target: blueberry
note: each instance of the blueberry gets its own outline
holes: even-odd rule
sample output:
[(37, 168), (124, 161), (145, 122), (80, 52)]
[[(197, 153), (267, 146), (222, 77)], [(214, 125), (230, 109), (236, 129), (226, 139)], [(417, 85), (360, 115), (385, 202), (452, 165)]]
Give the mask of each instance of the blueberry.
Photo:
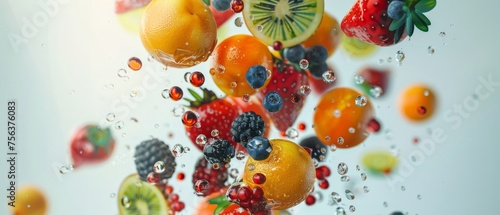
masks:
[(325, 160), (326, 155), (327, 157), (328, 150), (327, 146), (326, 146), (315, 136), (311, 136), (309, 137), (304, 139), (298, 144), (301, 146), (310, 148), (312, 151), (312, 157), (316, 159), (316, 160), (320, 162)]
[(320, 64), (325, 62), (328, 56), (328, 52), (326, 48), (325, 47), (320, 45), (316, 45), (306, 51), (307, 59), (309, 62), (310, 63), (316, 64)]
[(305, 58), (305, 50), (301, 45), (298, 45), (284, 49), (284, 57), (289, 61), (295, 63), (299, 63), (300, 61), (301, 60)]
[(246, 75), (246, 79), (249, 84), (252, 88), (257, 89), (263, 86), (267, 78), (267, 73), (266, 68), (260, 65), (255, 65), (257, 66), (253, 66), (248, 69)]
[(271, 91), (264, 97), (263, 101), (263, 105), (266, 110), (270, 112), (276, 112), (280, 111), (283, 105), (283, 98), (275, 91)]
[(323, 77), (322, 78), (323, 73), (327, 71), (328, 69), (328, 65), (326, 63), (323, 63), (319, 64), (313, 65), (309, 67), (309, 70), (312, 76), (317, 79), (322, 79)]
[(389, 215), (405, 215), (401, 212), (397, 211), (398, 212), (394, 212)]
[(212, 4), (215, 10), (221, 12), (225, 11), (229, 9), (231, 5), (231, 0), (212, 0)]
[(269, 157), (270, 152), (271, 154), (272, 149), (268, 139), (261, 136), (256, 136), (249, 141), (246, 148), (249, 155), (255, 160), (263, 160)]
[(403, 17), (404, 13), (403, 9), (404, 3), (401, 1), (394, 0), (389, 4), (388, 9), (388, 11), (387, 12), (389, 17), (395, 20), (397, 20)]

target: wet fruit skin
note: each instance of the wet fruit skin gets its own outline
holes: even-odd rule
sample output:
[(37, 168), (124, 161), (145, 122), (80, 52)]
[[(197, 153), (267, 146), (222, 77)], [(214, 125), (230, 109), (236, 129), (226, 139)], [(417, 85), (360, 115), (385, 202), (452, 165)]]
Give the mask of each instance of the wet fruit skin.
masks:
[(399, 104), (400, 110), (403, 116), (412, 121), (422, 121), (427, 119), (431, 117), (435, 111), (436, 105), (436, 99), (435, 94), (432, 89), (424, 85), (420, 84), (416, 84), (408, 87), (401, 94), (399, 98)]
[[(18, 188), (15, 198), (15, 204), (14, 202), (15, 207), (8, 206), (13, 215), (46, 215), (48, 210), (48, 203), (47, 199), (42, 190), (35, 186), (31, 185), (25, 185)], [(7, 200), (8, 203), (12, 200)]]
[[(246, 74), (249, 68), (253, 66), (260, 65), (266, 68), (266, 70), (272, 70), (272, 56), (267, 46), (252, 36), (246, 35), (234, 35), (222, 41), (214, 50), (212, 54), (212, 59), (210, 63), (211, 72), (210, 73), (216, 85), (227, 95), (238, 97), (243, 97), (245, 94), (252, 95), (257, 91), (248, 84), (246, 78)], [(266, 86), (271, 79), (267, 79), (262, 88)]]
[[(314, 185), (315, 179), (315, 168), (311, 158), (307, 151), (297, 144), (288, 140), (280, 139), (270, 140), (272, 150), (267, 159), (257, 161), (250, 156), (246, 163), (243, 178), (243, 182), (247, 185), (251, 187), (259, 186), (263, 189), (265, 198), (274, 201), (279, 204), (274, 205), (272, 209), (279, 210), (290, 208), (304, 201)], [(258, 185), (254, 183), (253, 179), (254, 173), (262, 173), (266, 178), (265, 183)], [(252, 169), (248, 167), (252, 165), (256, 168)]]
[[(315, 126), (314, 129), (318, 138), (320, 138), (323, 143), (327, 145), (335, 144), (339, 148), (351, 148), (363, 142), (367, 138), (365, 127), (369, 121), (373, 118), (375, 113), (371, 102), (368, 98), (366, 105), (362, 107), (358, 107), (355, 103), (356, 97), (363, 94), (351, 88), (336, 88), (325, 93), (316, 107), (318, 108), (314, 113), (313, 122)], [(336, 143), (339, 137), (342, 137), (344, 140), (343, 144)], [(349, 128), (354, 128), (355, 132), (350, 134)], [(339, 113), (338, 118), (334, 113), (337, 109)]]

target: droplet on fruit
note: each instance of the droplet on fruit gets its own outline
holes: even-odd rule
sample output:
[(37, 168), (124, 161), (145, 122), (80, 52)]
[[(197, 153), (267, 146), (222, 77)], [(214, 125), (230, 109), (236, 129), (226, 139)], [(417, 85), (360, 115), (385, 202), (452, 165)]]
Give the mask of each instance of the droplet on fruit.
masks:
[(200, 145), (205, 145), (207, 142), (207, 137), (203, 134), (199, 134), (196, 139), (196, 143)]
[(273, 49), (277, 51), (281, 50), (282, 48), (283, 50), (283, 46), (281, 42), (279, 41), (275, 41), (273, 44)]
[(290, 99), (292, 103), (296, 103), (300, 102), (301, 99), (299, 94), (293, 93), (292, 95), (291, 93), (291, 97)]
[(243, 101), (245, 102), (249, 102), (250, 100), (250, 95), (248, 94), (244, 94), (242, 98)]
[(147, 182), (153, 185), (155, 185), (159, 183), (160, 181), (160, 175), (154, 172), (152, 172), (148, 174), (147, 178)]
[(185, 126), (190, 127), (195, 125), (198, 121), (197, 119), (198, 119), (197, 115), (193, 112), (191, 111), (187, 111), (183, 114), (182, 118), (182, 122)]
[(258, 25), (257, 24), (256, 29), (258, 32), (262, 32), (263, 28), (263, 26), (262, 25)]
[(299, 61), (299, 65), (302, 70), (304, 70), (308, 69), (309, 65), (309, 61), (306, 59), (302, 59)]
[(219, 136), (220, 133), (219, 132), (217, 129), (213, 129), (211, 132), (211, 136), (215, 138)]
[(346, 198), (349, 200), (354, 200), (355, 198), (355, 196), (353, 192), (348, 189), (345, 190)]
[(299, 90), (300, 94), (303, 94), (301, 95), (306, 96), (310, 94), (311, 92), (312, 91), (310, 86), (308, 85), (304, 85), (300, 86)]
[(343, 145), (344, 143), (344, 138), (343, 137), (339, 137), (337, 140), (337, 142), (339, 145)]
[(355, 102), (356, 106), (361, 107), (365, 106), (366, 105), (368, 101), (366, 97), (362, 95), (358, 96), (357, 96), (355, 100)]
[(243, 0), (233, 0), (231, 4), (231, 8), (235, 13), (239, 13), (244, 9), (244, 5)]
[(166, 164), (162, 161), (158, 161), (154, 164), (153, 168), (154, 172), (159, 174), (164, 172), (166, 168)]
[(353, 127), (349, 127), (351, 128), (348, 128), (348, 132), (352, 134), (355, 133), (355, 129)]
[(330, 147), (330, 151), (333, 152), (335, 152), (337, 150), (337, 146), (334, 144), (333, 143)]
[(340, 175), (344, 175), (348, 172), (348, 168), (347, 164), (343, 163), (342, 161), (341, 163), (339, 163), (337, 170)]
[(177, 86), (172, 87), (169, 91), (169, 95), (170, 99), (171, 99), (175, 101), (180, 101), (178, 100), (182, 99), (183, 95), (183, 90), (179, 87)]
[(205, 179), (201, 179), (196, 181), (194, 186), (195, 190), (195, 194), (199, 196), (203, 196), (208, 192), (210, 187), (210, 183), (206, 180)]
[(124, 208), (129, 208), (131, 204), (131, 203), (130, 199), (126, 196), (123, 196), (121, 200), (121, 203)]
[(139, 58), (135, 57), (131, 57), (128, 61), (128, 64), (129, 68), (135, 71), (136, 71), (140, 70), (142, 66), (142, 62)]
[(247, 165), (247, 168), (251, 171), (255, 170), (255, 165), (252, 163), (251, 163)]

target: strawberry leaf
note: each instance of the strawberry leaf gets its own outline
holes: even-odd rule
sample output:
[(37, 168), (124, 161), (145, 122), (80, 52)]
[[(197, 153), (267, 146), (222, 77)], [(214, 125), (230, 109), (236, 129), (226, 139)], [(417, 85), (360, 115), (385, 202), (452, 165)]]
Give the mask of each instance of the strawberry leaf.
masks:
[(416, 12), (416, 15), (420, 17), (420, 19), (422, 19), (427, 26), (431, 25), (431, 23), (429, 19), (423, 14), (419, 12)]
[(227, 202), (222, 203), (218, 205), (216, 209), (214, 211), (214, 215), (218, 215), (225, 209), (230, 205), (233, 203), (227, 201)]
[(223, 194), (222, 196), (216, 197), (208, 200), (208, 203), (211, 204), (216, 204), (218, 205), (224, 202), (228, 202), (225, 196)]
[(436, 0), (420, 0), (417, 4), (416, 2), (415, 9), (417, 11), (423, 13), (427, 12), (433, 9), (436, 5)]
[(404, 24), (406, 20), (407, 14), (404, 14), (401, 18), (397, 20), (393, 20), (390, 25), (389, 28), (390, 31), (393, 31), (400, 28)]
[(428, 27), (422, 19), (418, 16), (416, 12), (412, 11), (411, 14), (412, 20), (417, 28), (422, 31), (425, 32), (429, 31), (428, 30)]
[(202, 97), (197, 93), (193, 90), (192, 89), (188, 89), (189, 93), (193, 96), (196, 101), (201, 101), (202, 99)]
[(408, 36), (410, 36), (411, 37), (414, 31), (414, 25), (413, 20), (411, 15), (409, 16), (407, 16), (406, 21), (406, 29)]

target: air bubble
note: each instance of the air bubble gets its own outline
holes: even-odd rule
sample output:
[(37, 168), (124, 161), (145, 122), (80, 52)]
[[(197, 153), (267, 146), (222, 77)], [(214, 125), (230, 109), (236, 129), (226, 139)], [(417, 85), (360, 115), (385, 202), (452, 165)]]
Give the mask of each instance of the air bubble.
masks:
[(235, 19), (234, 24), (238, 27), (242, 27), (243, 26), (243, 22), (241, 17), (239, 17)]
[(304, 70), (308, 69), (309, 65), (309, 61), (306, 59), (301, 59), (299, 63), (300, 68), (303, 70)]
[(345, 175), (348, 171), (348, 167), (345, 163), (341, 162), (342, 163), (339, 163), (337, 170), (340, 175)]
[(404, 61), (405, 57), (404, 51), (403, 53), (400, 49), (399, 52), (398, 50), (395, 56), (396, 61), (400, 63)]
[(208, 141), (206, 136), (203, 134), (199, 134), (196, 138), (196, 143), (200, 145), (205, 145), (207, 142)]
[(364, 83), (364, 81), (365, 81), (363, 76), (356, 74), (355, 76), (354, 74), (354, 79), (355, 83), (359, 85)]
[(154, 172), (159, 174), (164, 172), (166, 168), (166, 166), (164, 162), (162, 161), (158, 161), (154, 164), (153, 168)]
[(117, 72), (118, 77), (123, 78), (127, 76), (127, 71), (124, 69), (119, 69)]
[(115, 120), (115, 114), (113, 113), (108, 113), (106, 117), (106, 120), (109, 122), (111, 122)]
[(381, 87), (378, 86), (374, 86), (370, 88), (370, 96), (371, 94), (374, 98), (378, 98), (382, 95), (383, 91)]
[(183, 155), (185, 152), (184, 147), (180, 144), (175, 144), (172, 148), (172, 153), (175, 157), (179, 157)]
[(337, 78), (335, 74), (332, 70), (328, 69), (330, 70), (325, 71), (322, 75), (323, 81), (326, 83), (333, 83), (336, 79)]
[(355, 196), (353, 192), (348, 189), (345, 190), (346, 198), (349, 200), (354, 200), (355, 198)]
[(299, 132), (294, 128), (293, 127), (289, 127), (286, 131), (286, 136), (291, 139), (295, 139), (299, 136)]

